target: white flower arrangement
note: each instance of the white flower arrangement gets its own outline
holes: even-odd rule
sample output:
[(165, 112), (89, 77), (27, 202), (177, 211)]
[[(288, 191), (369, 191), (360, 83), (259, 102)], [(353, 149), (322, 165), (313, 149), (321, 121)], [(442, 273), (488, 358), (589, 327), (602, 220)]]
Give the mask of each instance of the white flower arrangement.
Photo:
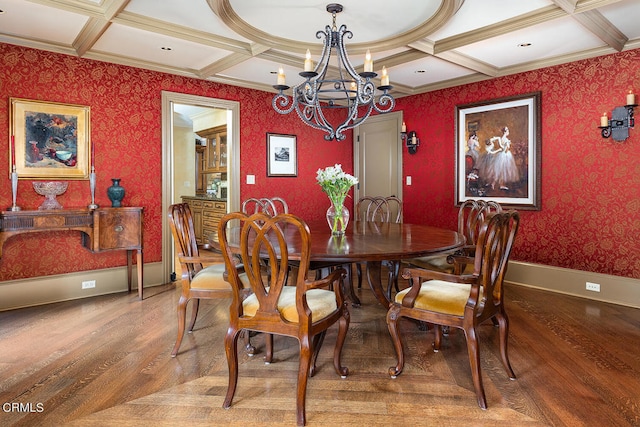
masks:
[(342, 169), (341, 164), (334, 164), (336, 165), (317, 170), (317, 181), (323, 190), (328, 196), (334, 206), (340, 206), (343, 204), (348, 192), (352, 186), (358, 184), (358, 178), (346, 173)]

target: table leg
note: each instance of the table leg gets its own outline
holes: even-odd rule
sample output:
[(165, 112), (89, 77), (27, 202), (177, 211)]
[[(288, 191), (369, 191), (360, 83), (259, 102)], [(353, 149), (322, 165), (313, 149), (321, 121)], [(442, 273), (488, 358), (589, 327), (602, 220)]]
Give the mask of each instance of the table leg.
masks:
[(382, 284), (382, 261), (367, 261), (366, 264), (367, 279), (371, 289), (376, 297), (382, 306), (383, 305), (387, 309), (390, 305), (390, 301), (387, 297)]
[(133, 251), (131, 250), (127, 250), (127, 265), (128, 285), (128, 292), (131, 292), (132, 286), (132, 281), (133, 255)]
[(138, 287), (138, 291), (139, 299), (142, 300), (143, 298), (143, 255), (142, 250), (137, 250), (137, 273)]
[[(143, 298), (143, 259), (142, 250), (136, 250), (137, 254), (136, 263), (137, 270), (138, 292), (139, 299), (142, 300)], [(128, 284), (128, 291), (131, 292), (132, 286), (133, 255), (133, 250), (127, 250), (127, 262)]]

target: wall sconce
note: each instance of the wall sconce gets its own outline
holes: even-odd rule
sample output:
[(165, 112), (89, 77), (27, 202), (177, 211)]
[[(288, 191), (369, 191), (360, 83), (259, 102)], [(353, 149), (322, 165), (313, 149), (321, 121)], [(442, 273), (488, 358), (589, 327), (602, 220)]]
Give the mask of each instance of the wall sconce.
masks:
[(417, 148), (420, 144), (420, 140), (417, 136), (415, 131), (410, 131), (406, 136), (405, 144), (406, 144), (409, 154), (416, 154), (417, 150)]
[(635, 123), (634, 114), (634, 108), (637, 106), (634, 94), (630, 91), (626, 97), (626, 105), (617, 107), (612, 112), (611, 119), (608, 118), (606, 111), (600, 119), (600, 124), (601, 134), (603, 138), (607, 138), (612, 137), (614, 141), (620, 142), (626, 140), (629, 136), (629, 128), (633, 128)]

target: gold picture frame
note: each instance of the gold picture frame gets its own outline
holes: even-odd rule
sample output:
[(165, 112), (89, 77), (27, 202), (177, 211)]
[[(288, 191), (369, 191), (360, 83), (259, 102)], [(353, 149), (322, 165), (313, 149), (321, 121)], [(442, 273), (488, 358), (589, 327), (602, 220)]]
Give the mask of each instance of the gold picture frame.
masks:
[(9, 170), (11, 174), (14, 164), (19, 179), (44, 180), (81, 180), (89, 178), (91, 156), (90, 137), (90, 107), (86, 106), (17, 98), (10, 98), (10, 137)]

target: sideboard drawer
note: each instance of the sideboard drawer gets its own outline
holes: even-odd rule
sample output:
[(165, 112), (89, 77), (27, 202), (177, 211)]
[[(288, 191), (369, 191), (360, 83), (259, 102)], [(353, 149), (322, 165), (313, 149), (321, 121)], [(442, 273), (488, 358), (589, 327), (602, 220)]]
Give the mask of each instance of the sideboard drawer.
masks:
[(94, 250), (100, 251), (118, 249), (140, 249), (142, 246), (142, 208), (103, 208), (95, 211), (96, 217), (94, 225), (96, 237), (94, 245)]

